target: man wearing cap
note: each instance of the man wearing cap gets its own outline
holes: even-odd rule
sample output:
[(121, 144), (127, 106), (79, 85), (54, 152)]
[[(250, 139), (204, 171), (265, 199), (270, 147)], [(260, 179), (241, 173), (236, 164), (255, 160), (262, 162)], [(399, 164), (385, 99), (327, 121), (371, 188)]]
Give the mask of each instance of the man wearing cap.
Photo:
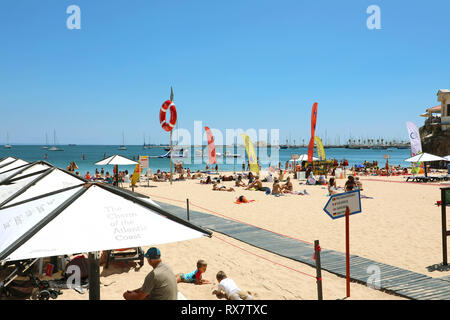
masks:
[(133, 291), (128, 291), (123, 294), (123, 297), (127, 300), (177, 300), (177, 286), (176, 277), (168, 265), (161, 263), (161, 254), (158, 248), (153, 247), (148, 250), (144, 256), (146, 257), (148, 262), (153, 268), (153, 269), (146, 277), (142, 287)]

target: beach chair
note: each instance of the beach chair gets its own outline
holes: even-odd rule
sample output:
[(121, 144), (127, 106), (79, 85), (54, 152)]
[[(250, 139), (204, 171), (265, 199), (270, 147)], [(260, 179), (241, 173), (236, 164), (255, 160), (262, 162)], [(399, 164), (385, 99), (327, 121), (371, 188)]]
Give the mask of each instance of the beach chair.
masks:
[(110, 262), (115, 261), (139, 261), (139, 265), (141, 268), (144, 264), (144, 251), (140, 248), (142, 247), (138, 247), (136, 248), (130, 248), (111, 250), (107, 250), (106, 253), (106, 257), (105, 268), (106, 270), (109, 266)]

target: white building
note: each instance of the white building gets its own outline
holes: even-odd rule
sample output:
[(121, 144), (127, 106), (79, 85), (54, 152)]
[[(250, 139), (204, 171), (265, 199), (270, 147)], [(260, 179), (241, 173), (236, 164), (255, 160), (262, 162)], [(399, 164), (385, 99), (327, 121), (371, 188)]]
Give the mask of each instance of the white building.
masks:
[(438, 91), (438, 99), (441, 103), (441, 127), (443, 131), (448, 130), (450, 130), (450, 90), (444, 89), (442, 89)]

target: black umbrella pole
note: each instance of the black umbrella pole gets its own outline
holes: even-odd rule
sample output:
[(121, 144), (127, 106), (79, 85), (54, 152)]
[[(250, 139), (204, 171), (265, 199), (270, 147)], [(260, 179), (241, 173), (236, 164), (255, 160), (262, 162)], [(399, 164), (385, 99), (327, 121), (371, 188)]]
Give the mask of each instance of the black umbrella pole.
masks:
[(89, 300), (100, 300), (100, 270), (98, 254), (97, 252), (89, 252), (88, 256), (89, 268)]

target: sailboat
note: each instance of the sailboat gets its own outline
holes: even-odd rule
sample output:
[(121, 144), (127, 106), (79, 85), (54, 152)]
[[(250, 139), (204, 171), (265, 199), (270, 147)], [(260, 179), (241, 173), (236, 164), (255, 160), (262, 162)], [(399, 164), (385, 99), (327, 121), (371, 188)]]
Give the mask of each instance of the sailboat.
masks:
[(65, 151), (61, 148), (56, 146), (57, 145), (56, 138), (56, 130), (54, 130), (54, 145), (50, 148), (47, 150), (52, 151)]
[(118, 150), (127, 150), (127, 148), (124, 143), (124, 133), (122, 133), (123, 139), (123, 144), (122, 145), (118, 147)]
[(45, 136), (46, 138), (45, 146), (42, 147), (42, 149), (49, 149), (48, 142), (48, 137), (47, 132)]
[(13, 148), (12, 147), (9, 142), (9, 133), (7, 133), (7, 144), (4, 145), (4, 148), (9, 149)]

